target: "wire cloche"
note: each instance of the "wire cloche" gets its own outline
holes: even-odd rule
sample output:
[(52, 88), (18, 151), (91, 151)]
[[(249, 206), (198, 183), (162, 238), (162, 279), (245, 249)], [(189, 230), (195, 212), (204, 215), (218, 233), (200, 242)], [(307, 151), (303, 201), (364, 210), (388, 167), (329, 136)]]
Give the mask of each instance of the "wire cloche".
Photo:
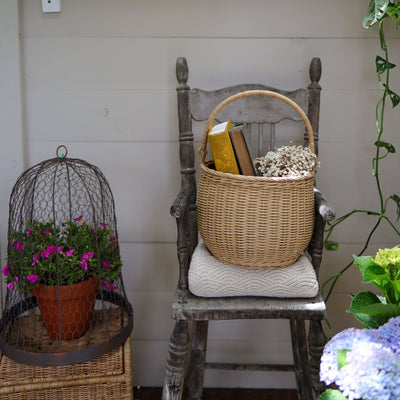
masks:
[(3, 353), (18, 362), (43, 366), (71, 364), (92, 359), (120, 346), (130, 336), (133, 325), (133, 310), (126, 296), (121, 272), (122, 264), (119, 249), (114, 200), (109, 185), (100, 169), (82, 160), (67, 157), (68, 152), (66, 146), (58, 146), (55, 158), (44, 161), (26, 170), (18, 179), (11, 193), (9, 208), (8, 243), (6, 265), (2, 267), (2, 273), (7, 287), (4, 308), (0, 322), (0, 347)]

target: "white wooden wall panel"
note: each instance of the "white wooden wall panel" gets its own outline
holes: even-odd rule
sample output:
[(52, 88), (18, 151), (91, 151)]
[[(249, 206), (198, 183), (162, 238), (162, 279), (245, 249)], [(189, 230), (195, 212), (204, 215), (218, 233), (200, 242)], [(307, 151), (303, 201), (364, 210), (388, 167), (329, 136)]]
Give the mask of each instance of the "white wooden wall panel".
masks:
[[(24, 108), (17, 117), (2, 124), (8, 132), (20, 132), (15, 136), (0, 137), (20, 153), (16, 164), (3, 165), (3, 218), (7, 199), (22, 163), (27, 167), (54, 155), (57, 145), (66, 144), (71, 156), (85, 159), (101, 168), (109, 182), (114, 193), (127, 293), (135, 308), (134, 347), (134, 383), (143, 386), (162, 386), (169, 338), (173, 324), (170, 318), (170, 305), (177, 279), (175, 223), (169, 215), (169, 207), (179, 187), (177, 133), (175, 61), (177, 56), (186, 56), (189, 63), (189, 86), (210, 89), (242, 82), (258, 82), (289, 89), (307, 85), (309, 60), (316, 55), (322, 59), (320, 139), (321, 166), (317, 176), (319, 186), (341, 215), (355, 208), (377, 208), (377, 200), (371, 166), (375, 137), (375, 104), (380, 95), (374, 69), (374, 61), (379, 46), (376, 29), (366, 30), (361, 27), (361, 20), (370, 0), (343, 0), (329, 1), (311, 0), (278, 2), (268, 0), (230, 1), (227, 8), (226, 1), (130, 0), (63, 0), (61, 13), (42, 14), (40, 0), (21, 0), (22, 62), (14, 33), (18, 31), (18, 13), (14, 0), (0, 5), (0, 22), (12, 22), (12, 50), (0, 45), (0, 61), (5, 55), (16, 65), (21, 64)], [(289, 336), (283, 321), (271, 324), (264, 321), (246, 322), (228, 321), (211, 325), (209, 344), (212, 358), (236, 356), (240, 360), (264, 355), (283, 362), (290, 360)], [(321, 275), (323, 280), (339, 270), (360, 247), (372, 218), (358, 216), (335, 232), (334, 238), (340, 241), (340, 252), (325, 252)], [(293, 376), (286, 373), (275, 374), (211, 371), (206, 374), (206, 385), (224, 387), (295, 387)], [(359, 272), (353, 268), (338, 285), (328, 305), (329, 319), (335, 332), (356, 323), (345, 311), (349, 304), (349, 293), (362, 289)], [(400, 166), (399, 157), (395, 155), (382, 163), (384, 193), (400, 193), (396, 172)], [(400, 123), (399, 113), (388, 105), (384, 138), (400, 149), (398, 130)], [(398, 243), (398, 238), (383, 225), (371, 244), (371, 252)], [(393, 62), (400, 65), (400, 35), (392, 23), (387, 32), (389, 49)], [(1, 85), (15, 96), (21, 86), (17, 70), (12, 75), (0, 76)], [(400, 69), (392, 71), (392, 86), (400, 89)], [(24, 120), (24, 133), (18, 123)], [(199, 145), (197, 131), (195, 147)], [(0, 117), (7, 115), (2, 108)], [(5, 247), (4, 235), (0, 239)]]
[[(52, 14), (42, 15), (36, 1), (24, 0), (24, 24), (27, 35), (44, 36), (102, 36), (199, 37), (320, 37), (326, 38), (337, 37), (345, 38), (374, 36), (373, 32), (362, 30), (360, 17), (364, 14), (368, 2), (364, 0), (337, 0), (333, 2), (314, 0), (291, 1), (283, 3), (274, 1), (253, 0), (245, 4), (240, 0), (230, 0), (228, 8), (225, 0), (218, 0), (210, 2), (168, 0), (170, 1), (118, 0), (114, 1), (104, 0), (67, 0), (63, 6), (63, 15)], [(396, 36), (396, 29), (392, 27), (391, 32)]]

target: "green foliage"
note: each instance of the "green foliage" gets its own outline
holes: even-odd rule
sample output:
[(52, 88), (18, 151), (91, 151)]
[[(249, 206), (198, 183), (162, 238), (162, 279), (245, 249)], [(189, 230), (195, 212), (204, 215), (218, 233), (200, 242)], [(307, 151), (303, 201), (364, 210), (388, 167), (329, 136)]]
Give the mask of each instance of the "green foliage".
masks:
[(28, 292), (31, 287), (39, 283), (49, 286), (60, 285), (69, 285), (83, 281), (91, 277), (102, 280), (104, 286), (109, 289), (115, 288), (112, 284), (118, 277), (121, 267), (117, 238), (113, 236), (111, 229), (106, 224), (100, 223), (98, 228), (93, 228), (81, 221), (83, 217), (77, 217), (73, 222), (69, 221), (57, 226), (51, 221), (43, 223), (38, 221), (26, 222), (21, 230), (10, 232), (7, 264), (2, 271), (6, 278), (7, 287), (11, 290), (15, 287), (24, 292)]
[(341, 349), (337, 351), (337, 355), (338, 367), (340, 369), (346, 365), (349, 363), (346, 361), (346, 357), (347, 353), (351, 350), (347, 349)]
[[(388, 50), (383, 29), (384, 20), (393, 19), (396, 23), (400, 23), (400, 0), (371, 0), (367, 12), (362, 21), (362, 27), (369, 28), (377, 23), (379, 27), (380, 47), (384, 56), (377, 55), (375, 59), (375, 66), (379, 85), (382, 95), (376, 106), (375, 112), (376, 116), (377, 139), (374, 143), (375, 147), (375, 155), (372, 159), (372, 174), (375, 179), (379, 202), (379, 210), (356, 209), (349, 212), (328, 224), (327, 235), (325, 239), (325, 249), (330, 250), (338, 250), (338, 243), (332, 240), (331, 236), (335, 228), (355, 214), (363, 214), (375, 218), (374, 222), (370, 231), (366, 233), (365, 243), (357, 255), (361, 257), (368, 248), (371, 240), (381, 223), (386, 223), (400, 238), (400, 228), (393, 223), (388, 215), (388, 206), (395, 204), (397, 216), (397, 223), (400, 218), (400, 196), (395, 193), (384, 199), (380, 178), (380, 161), (389, 155), (397, 153), (394, 145), (383, 140), (383, 124), (387, 100), (391, 102), (393, 108), (400, 104), (400, 97), (390, 86), (390, 73), (396, 66), (389, 58)], [(398, 295), (397, 288), (400, 284), (392, 280), (387, 282), (383, 279), (377, 278), (380, 271), (371, 265), (364, 275), (364, 283), (370, 282), (374, 284), (391, 298)], [(336, 274), (329, 278), (322, 286), (323, 290), (330, 285), (324, 300), (328, 300), (339, 278), (353, 265), (352, 260)], [(375, 273), (376, 279), (372, 278)], [(358, 315), (358, 318), (365, 318)]]
[(329, 389), (319, 396), (318, 400), (349, 400), (338, 390)]
[(365, 327), (371, 329), (375, 329), (387, 322), (390, 318), (400, 316), (400, 248), (396, 247), (391, 249), (380, 250), (375, 257), (358, 257), (354, 256), (354, 264), (359, 267), (363, 279), (362, 283), (367, 284), (373, 284), (382, 292), (383, 296), (378, 296), (369, 291), (364, 291), (359, 293), (353, 297), (350, 308), (347, 310)]

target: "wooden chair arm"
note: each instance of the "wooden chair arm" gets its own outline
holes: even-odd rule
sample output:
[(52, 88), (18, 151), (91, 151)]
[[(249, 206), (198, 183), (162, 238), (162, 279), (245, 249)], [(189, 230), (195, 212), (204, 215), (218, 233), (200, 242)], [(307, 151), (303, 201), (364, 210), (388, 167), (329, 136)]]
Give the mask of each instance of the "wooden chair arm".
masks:
[(182, 188), (175, 199), (170, 209), (170, 214), (177, 219), (183, 216), (188, 209), (190, 194), (185, 188)]
[(333, 208), (327, 201), (323, 196), (321, 192), (318, 189), (314, 188), (315, 206), (316, 212), (322, 217), (324, 221), (328, 222), (331, 221), (335, 219), (335, 211)]

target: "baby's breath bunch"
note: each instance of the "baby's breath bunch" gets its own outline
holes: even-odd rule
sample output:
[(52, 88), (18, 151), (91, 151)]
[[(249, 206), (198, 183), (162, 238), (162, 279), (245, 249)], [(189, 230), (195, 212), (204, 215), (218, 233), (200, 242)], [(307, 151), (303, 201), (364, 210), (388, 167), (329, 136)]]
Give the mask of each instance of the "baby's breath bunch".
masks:
[(298, 176), (304, 176), (312, 173), (317, 165), (317, 156), (313, 153), (309, 147), (291, 145), (289, 146), (283, 146), (269, 152), (262, 158), (258, 158), (256, 163), (258, 171), (262, 176), (267, 177)]

